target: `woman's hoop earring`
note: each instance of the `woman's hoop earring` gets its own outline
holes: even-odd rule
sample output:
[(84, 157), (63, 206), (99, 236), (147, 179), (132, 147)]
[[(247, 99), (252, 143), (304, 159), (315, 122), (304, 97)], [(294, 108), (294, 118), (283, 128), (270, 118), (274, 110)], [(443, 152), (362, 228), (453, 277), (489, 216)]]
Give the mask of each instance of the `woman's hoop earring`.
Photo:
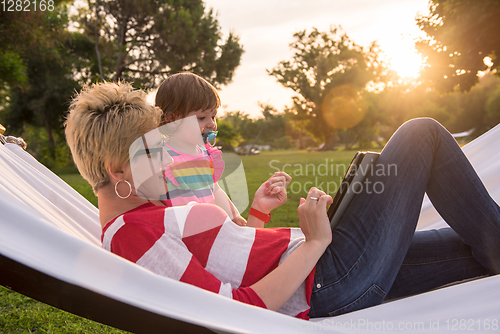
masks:
[(117, 188), (118, 184), (121, 182), (122, 182), (121, 180), (117, 180), (119, 181), (115, 183), (115, 192), (118, 197), (122, 199), (126, 199), (131, 195), (132, 191), (132, 187), (130, 183), (126, 180), (123, 181), (124, 182), (128, 185), (130, 189), (128, 195), (126, 196), (122, 196), (118, 193)]

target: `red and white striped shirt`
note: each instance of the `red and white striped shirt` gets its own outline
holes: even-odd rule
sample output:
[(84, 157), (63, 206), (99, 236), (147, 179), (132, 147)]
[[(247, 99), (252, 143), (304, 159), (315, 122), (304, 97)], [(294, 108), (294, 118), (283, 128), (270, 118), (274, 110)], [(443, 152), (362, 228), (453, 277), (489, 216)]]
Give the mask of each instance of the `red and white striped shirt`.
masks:
[[(103, 247), (112, 252), (148, 269), (157, 274), (197, 286), (242, 302), (265, 308), (265, 304), (250, 286), (257, 282), (283, 262), (305, 239), (300, 229), (294, 228), (261, 228), (241, 227), (233, 223), (222, 209), (214, 205), (191, 202), (185, 206), (167, 208), (148, 203), (129, 211), (113, 220), (104, 227), (102, 237)], [(295, 293), (278, 312), (307, 320), (314, 276), (314, 269)]]

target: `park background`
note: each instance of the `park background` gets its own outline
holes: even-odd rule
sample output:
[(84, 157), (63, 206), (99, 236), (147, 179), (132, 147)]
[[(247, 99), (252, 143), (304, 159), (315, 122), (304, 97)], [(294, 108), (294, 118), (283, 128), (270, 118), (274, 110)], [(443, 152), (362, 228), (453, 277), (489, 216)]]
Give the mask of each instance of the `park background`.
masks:
[[(247, 153), (251, 147), (262, 149), (259, 155), (242, 155), (250, 195), (275, 170), (272, 166), (290, 165), (288, 170), (298, 185), (317, 181), (317, 174), (302, 172), (307, 164), (347, 165), (356, 150), (380, 150), (396, 128), (406, 120), (416, 117), (434, 117), (454, 133), (473, 130), (463, 143), (480, 135), (500, 122), (500, 79), (497, 72), (500, 45), (499, 26), (500, 3), (492, 0), (430, 0), (380, 1), (358, 0), (350, 2), (317, 0), (307, 2), (295, 1), (160, 0), (24, 1), (4, 0), (0, 5), (0, 123), (7, 128), (6, 134), (23, 137), (28, 144), (28, 151), (97, 206), (96, 199), (90, 187), (77, 173), (64, 138), (63, 122), (71, 97), (84, 86), (97, 82), (123, 80), (149, 92), (150, 101), (154, 101), (154, 90), (166, 76), (182, 71), (189, 71), (204, 77), (221, 91), (222, 104), (218, 117), (219, 134), (218, 143), (226, 153), (240, 147), (240, 153)], [(2, 287), (0, 291), (0, 332), (110, 332), (114, 330), (39, 303)], [(288, 205), (274, 210), (271, 226), (297, 226), (295, 208), (306, 190), (290, 192)], [(329, 180), (340, 181), (342, 172), (328, 174)], [(326, 147), (332, 150), (318, 151), (317, 147)]]

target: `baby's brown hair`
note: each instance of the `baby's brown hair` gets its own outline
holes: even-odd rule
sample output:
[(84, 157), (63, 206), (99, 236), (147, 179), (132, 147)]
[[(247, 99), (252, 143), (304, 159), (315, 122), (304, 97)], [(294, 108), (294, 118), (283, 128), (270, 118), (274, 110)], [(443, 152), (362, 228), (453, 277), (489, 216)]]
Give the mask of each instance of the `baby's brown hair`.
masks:
[(155, 105), (159, 107), (163, 111), (162, 124), (167, 123), (173, 119), (185, 118), (189, 112), (200, 110), (215, 109), (220, 106), (220, 99), (216, 90), (209, 82), (195, 74), (187, 72), (183, 72), (171, 76), (164, 80), (158, 89), (155, 100)]

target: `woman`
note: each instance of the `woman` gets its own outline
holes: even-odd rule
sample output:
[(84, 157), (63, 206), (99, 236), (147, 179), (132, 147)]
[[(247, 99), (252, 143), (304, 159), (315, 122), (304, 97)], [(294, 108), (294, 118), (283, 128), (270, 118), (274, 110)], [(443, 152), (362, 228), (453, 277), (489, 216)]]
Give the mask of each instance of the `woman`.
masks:
[[(104, 247), (152, 271), (244, 302), (302, 318), (332, 316), (379, 304), (385, 299), (423, 292), (448, 283), (482, 275), (497, 274), (500, 270), (500, 209), (489, 195), (461, 150), (449, 133), (434, 120), (420, 119), (407, 122), (391, 138), (377, 161), (378, 165), (397, 166), (397, 174), (377, 173), (368, 177), (371, 184), (383, 184), (383, 191), (359, 193), (332, 234), (325, 209), (333, 200), (322, 191), (312, 188), (297, 209), (301, 229), (264, 229), (238, 226), (230, 221), (224, 211), (214, 205), (191, 203), (183, 207), (165, 208), (160, 201), (151, 201), (138, 196), (134, 186), (128, 155), (128, 150), (133, 141), (154, 129), (160, 121), (161, 111), (145, 103), (144, 93), (132, 90), (129, 85), (106, 83), (82, 91), (72, 102), (66, 123), (66, 136), (76, 164), (84, 178), (92, 185), (98, 197)], [(272, 177), (257, 190), (252, 205), (254, 215), (249, 217), (249, 223), (262, 227), (273, 209), (286, 202), (286, 186), (291, 179), (286, 174), (280, 173)], [(452, 228), (414, 233), (423, 197), (426, 192), (436, 208)]]

